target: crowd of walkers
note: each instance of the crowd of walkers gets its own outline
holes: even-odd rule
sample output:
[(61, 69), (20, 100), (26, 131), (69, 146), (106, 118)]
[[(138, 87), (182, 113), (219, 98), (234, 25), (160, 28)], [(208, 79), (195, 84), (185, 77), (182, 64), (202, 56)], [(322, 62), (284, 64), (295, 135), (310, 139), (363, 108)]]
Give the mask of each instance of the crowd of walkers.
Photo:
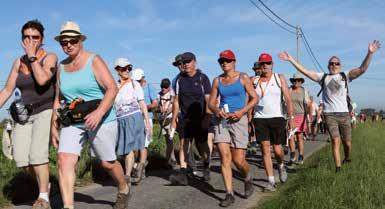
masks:
[[(13, 157), (17, 166), (32, 174), (38, 182), (39, 196), (33, 204), (32, 209), (50, 209), (49, 195), (50, 185), (48, 166), (49, 162), (48, 153), (50, 141), (57, 150), (58, 160), (58, 177), (64, 209), (74, 209), (74, 187), (76, 179), (75, 170), (84, 143), (88, 140), (91, 145), (92, 155), (98, 159), (102, 168), (111, 176), (117, 186), (117, 197), (113, 209), (127, 209), (132, 184), (139, 184), (144, 179), (149, 146), (153, 139), (153, 124), (155, 114), (166, 142), (165, 155), (171, 168), (177, 170), (170, 178), (170, 183), (187, 186), (189, 182), (189, 175), (194, 175), (194, 144), (202, 159), (203, 167), (203, 181), (210, 182), (211, 157), (215, 147), (220, 156), (221, 170), (226, 193), (219, 205), (226, 208), (234, 203), (232, 163), (244, 177), (244, 197), (248, 199), (253, 193), (253, 174), (246, 159), (247, 146), (259, 144), (267, 180), (265, 191), (275, 191), (277, 186), (274, 178), (272, 154), (274, 153), (280, 180), (283, 184), (287, 179), (287, 166), (304, 163), (304, 139), (315, 139), (318, 128), (323, 134), (327, 130), (331, 138), (333, 156), (337, 172), (341, 170), (341, 165), (350, 162), (352, 149), (350, 99), (347, 85), (367, 70), (373, 55), (381, 46), (378, 40), (369, 44), (367, 54), (360, 66), (348, 71), (342, 71), (342, 61), (335, 55), (328, 60), (329, 73), (319, 73), (309, 70), (286, 52), (280, 52), (279, 58), (292, 64), (297, 71), (289, 80), (291, 85), (287, 83), (285, 76), (273, 70), (275, 59), (268, 53), (261, 53), (251, 69), (255, 72), (251, 77), (236, 68), (237, 58), (232, 50), (224, 50), (218, 54), (218, 75), (211, 82), (203, 70), (197, 68), (197, 58), (193, 52), (184, 52), (177, 55), (173, 64), (179, 71), (173, 80), (166, 78), (161, 80), (161, 91), (157, 92), (146, 82), (144, 70), (137, 68), (125, 57), (117, 58), (113, 67), (119, 79), (115, 81), (108, 67), (101, 56), (86, 50), (83, 45), (86, 37), (75, 22), (65, 22), (55, 40), (59, 43), (67, 57), (59, 62), (56, 54), (43, 50), (44, 27), (38, 20), (31, 20), (21, 28), (23, 55), (15, 60), (5, 86), (0, 93), (0, 107), (8, 100), (17, 87), (21, 93), (21, 98), (11, 104), (10, 112), (15, 122), (11, 136), (11, 128), (7, 128), (8, 139), (12, 137)], [(321, 85), (322, 102), (318, 105), (303, 86), (305, 80), (301, 74)], [(177, 133), (179, 137), (179, 158), (175, 156), (174, 137)], [(289, 146), (290, 161), (285, 165), (285, 145)], [(339, 148), (341, 141), (344, 148), (344, 158), (341, 163)], [(122, 158), (123, 166), (118, 160)]]

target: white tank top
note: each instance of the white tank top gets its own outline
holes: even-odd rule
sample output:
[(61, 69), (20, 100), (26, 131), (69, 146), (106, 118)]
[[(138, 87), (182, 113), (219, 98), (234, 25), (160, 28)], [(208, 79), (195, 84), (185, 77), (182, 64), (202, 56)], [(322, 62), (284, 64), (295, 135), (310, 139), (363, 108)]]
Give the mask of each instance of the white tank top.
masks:
[(255, 90), (260, 99), (258, 104), (255, 107), (255, 111), (254, 118), (267, 118), (284, 117), (282, 113), (281, 96), (282, 92), (280, 87), (281, 85), (280, 79), (278, 74), (273, 74), (270, 79), (270, 80), (266, 82), (262, 82), (258, 79), (255, 80), (256, 87)]

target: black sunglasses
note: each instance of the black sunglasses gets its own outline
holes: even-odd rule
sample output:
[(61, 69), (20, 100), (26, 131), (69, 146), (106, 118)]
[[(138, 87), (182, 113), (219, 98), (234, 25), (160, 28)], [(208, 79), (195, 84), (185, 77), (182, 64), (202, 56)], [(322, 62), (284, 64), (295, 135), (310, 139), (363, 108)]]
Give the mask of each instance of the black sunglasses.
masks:
[(293, 79), (293, 82), (302, 82), (302, 79)]
[(272, 64), (272, 62), (260, 62), (260, 64), (259, 62), (260, 66), (265, 65), (263, 64), (270, 65)]
[(234, 62), (232, 61), (234, 60), (226, 59), (220, 59), (218, 60), (219, 64), (228, 63)]
[(191, 62), (193, 60), (184, 60), (179, 63), (183, 64), (187, 64)]
[(71, 39), (67, 40), (60, 40), (60, 45), (63, 46), (67, 46), (69, 42), (71, 45), (74, 45), (78, 43), (79, 41), (79, 39)]
[(42, 37), (38, 35), (23, 35), (22, 38), (25, 39), (27, 38), (35, 40), (38, 40)]
[(128, 66), (122, 67), (119, 66), (115, 67), (115, 71), (116, 70), (120, 72), (131, 71), (132, 70), (132, 66)]
[(333, 65), (338, 66), (340, 65), (340, 62), (329, 62), (329, 65)]

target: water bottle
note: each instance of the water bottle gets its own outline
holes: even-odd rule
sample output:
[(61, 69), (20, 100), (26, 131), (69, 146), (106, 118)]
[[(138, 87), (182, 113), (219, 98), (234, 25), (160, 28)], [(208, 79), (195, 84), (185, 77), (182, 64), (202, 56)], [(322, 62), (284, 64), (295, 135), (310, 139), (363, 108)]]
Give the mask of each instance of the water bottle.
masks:
[[(227, 119), (222, 119), (221, 124), (222, 122), (222, 127), (225, 128), (229, 128), (229, 125)], [(225, 113), (229, 113), (229, 109), (228, 104), (224, 104), (223, 106), (223, 110)]]

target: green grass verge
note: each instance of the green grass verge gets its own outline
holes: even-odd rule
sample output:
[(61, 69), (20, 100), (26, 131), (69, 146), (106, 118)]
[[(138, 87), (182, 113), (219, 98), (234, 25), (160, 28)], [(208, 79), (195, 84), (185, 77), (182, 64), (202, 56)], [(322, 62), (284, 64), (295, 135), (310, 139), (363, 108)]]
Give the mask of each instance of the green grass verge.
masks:
[[(3, 155), (1, 142), (0, 144), (0, 208), (5, 205), (9, 204), (12, 200), (25, 198), (30, 199), (35, 197), (26, 197), (32, 193), (36, 193), (36, 184), (32, 178), (25, 174), (19, 169), (15, 165), (14, 161), (9, 160)], [(88, 184), (99, 178), (103, 180), (106, 174), (100, 173), (102, 177), (98, 177), (93, 175), (91, 166), (92, 159), (90, 155), (89, 144), (86, 143), (85, 147), (82, 151), (81, 157), (78, 163), (76, 172), (77, 176), (76, 186), (80, 186)], [(165, 148), (165, 141), (163, 137), (159, 137), (159, 133), (160, 129), (158, 125), (154, 123), (154, 138), (149, 147), (149, 160), (155, 157), (158, 161), (163, 155), (163, 151)], [(57, 187), (57, 151), (51, 147), (50, 150), (49, 160), (50, 160), (49, 166), (50, 172), (50, 181)], [(0, 142), (2, 134), (2, 128), (0, 128)], [(14, 197), (19, 196), (21, 197)]]
[(280, 187), (279, 191), (259, 204), (258, 209), (282, 209), (286, 208), (305, 209), (372, 209), (385, 208), (385, 142), (384, 138), (385, 134), (385, 124), (381, 123), (370, 123), (360, 124), (357, 128), (353, 130), (353, 147), (352, 162), (348, 164), (343, 165), (341, 172), (336, 174), (330, 144), (311, 156), (297, 172), (290, 175), (288, 182), (284, 184)]

